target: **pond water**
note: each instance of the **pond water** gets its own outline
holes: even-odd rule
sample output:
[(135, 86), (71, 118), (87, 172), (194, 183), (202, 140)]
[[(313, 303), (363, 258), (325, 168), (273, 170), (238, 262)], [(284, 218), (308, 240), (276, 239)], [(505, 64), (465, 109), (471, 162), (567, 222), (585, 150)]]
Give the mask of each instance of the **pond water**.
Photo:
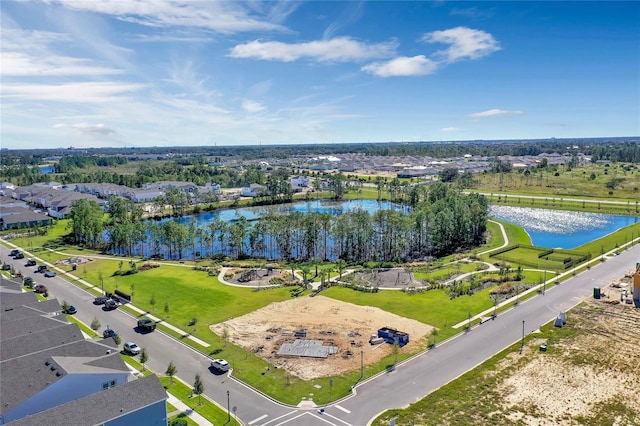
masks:
[[(276, 214), (287, 214), (293, 212), (299, 212), (306, 213), (310, 212), (321, 213), (328, 213), (335, 216), (349, 212), (360, 210), (364, 210), (372, 214), (379, 210), (384, 209), (403, 208), (400, 205), (389, 202), (379, 202), (375, 200), (358, 200), (338, 201), (317, 200), (313, 201), (297, 202), (294, 203), (264, 206), (246, 207), (234, 209), (228, 209), (205, 213), (194, 216), (198, 222), (198, 226), (206, 225), (218, 218), (225, 222), (236, 220), (243, 216), (248, 220), (256, 219), (267, 215), (270, 211)], [(176, 219), (171, 219), (179, 223), (186, 224), (191, 216), (187, 216)]]
[(593, 213), (518, 207), (491, 205), (489, 211), (490, 216), (521, 226), (530, 235), (533, 245), (550, 248), (572, 249), (609, 234), (621, 228), (637, 223), (640, 218), (631, 216), (622, 216)]

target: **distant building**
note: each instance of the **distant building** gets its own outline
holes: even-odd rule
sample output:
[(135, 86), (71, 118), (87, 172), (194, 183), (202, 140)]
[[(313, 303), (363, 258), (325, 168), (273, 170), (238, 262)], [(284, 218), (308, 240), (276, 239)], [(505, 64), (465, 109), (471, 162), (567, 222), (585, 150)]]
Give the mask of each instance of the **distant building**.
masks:
[(245, 187), (241, 188), (241, 192), (240, 195), (244, 197), (251, 197), (253, 198), (261, 196), (267, 193), (267, 187), (263, 185), (257, 184), (252, 184), (248, 187)]

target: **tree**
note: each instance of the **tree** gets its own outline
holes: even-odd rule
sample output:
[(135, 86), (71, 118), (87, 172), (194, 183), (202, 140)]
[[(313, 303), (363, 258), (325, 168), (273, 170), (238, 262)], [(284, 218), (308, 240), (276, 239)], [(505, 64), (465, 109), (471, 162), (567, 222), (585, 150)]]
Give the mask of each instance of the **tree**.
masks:
[(118, 346), (121, 344), (122, 340), (118, 333), (113, 338), (115, 344)]
[(198, 395), (198, 405), (201, 405), (201, 394), (205, 391), (205, 387), (201, 379), (199, 374), (196, 374), (193, 389), (193, 393), (197, 395)]
[(62, 309), (65, 314), (68, 310), (70, 306), (68, 302), (65, 300), (64, 300), (62, 305)]
[(170, 309), (169, 302), (170, 301), (166, 300), (164, 306), (164, 311), (167, 316), (168, 317), (169, 317), (169, 313)]
[(165, 372), (165, 373), (169, 378), (170, 376), (171, 384), (174, 384), (174, 380), (173, 379), (178, 370), (174, 363), (171, 360)]
[(102, 234), (104, 230), (104, 223), (103, 218), (104, 212), (102, 207), (94, 200), (82, 199), (73, 202), (69, 216), (71, 220), (72, 234), (75, 243), (85, 244), (91, 247), (96, 247), (101, 240)]
[(140, 361), (142, 365), (142, 371), (145, 371), (145, 364), (148, 360), (149, 356), (147, 351), (146, 348), (143, 347), (140, 353)]
[(152, 308), (152, 311), (155, 311), (155, 307), (156, 301), (155, 295), (153, 292), (152, 294), (149, 302)]
[(90, 327), (93, 331), (97, 331), (101, 326), (101, 324), (97, 318), (98, 317), (94, 317), (93, 321), (91, 322)]
[(453, 182), (457, 178), (459, 173), (457, 168), (453, 167), (454, 168), (446, 168), (440, 171), (439, 174), (440, 180), (443, 182)]

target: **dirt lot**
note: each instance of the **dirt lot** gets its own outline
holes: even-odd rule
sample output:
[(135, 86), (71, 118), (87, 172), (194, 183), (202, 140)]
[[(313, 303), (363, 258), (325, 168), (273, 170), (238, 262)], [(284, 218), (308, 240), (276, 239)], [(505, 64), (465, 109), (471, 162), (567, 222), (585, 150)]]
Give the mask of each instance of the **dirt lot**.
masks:
[[(602, 301), (590, 300), (585, 307), (576, 308), (568, 313), (568, 319), (576, 333), (575, 337), (562, 340), (553, 347), (554, 353), (532, 353), (529, 362), (518, 366), (512, 375), (505, 378), (498, 390), (502, 395), (502, 407), (510, 420), (530, 425), (557, 424), (602, 424), (613, 418), (613, 425), (640, 424), (640, 310), (625, 304), (610, 305)], [(513, 359), (505, 359), (503, 367), (513, 363)], [(610, 294), (619, 298), (619, 293), (609, 289)], [(530, 350), (536, 351), (538, 345), (531, 345)]]
[[(561, 328), (551, 326), (530, 336), (521, 355), (519, 350), (513, 350), (500, 360), (490, 360), (404, 410), (392, 410), (379, 417), (373, 424), (377, 426), (387, 425), (394, 418), (397, 425), (493, 425), (497, 426), (526, 425), (536, 426), (559, 425), (595, 425), (640, 426), (640, 309), (620, 301), (621, 291), (630, 280), (627, 274), (621, 288), (608, 287), (601, 290), (610, 297), (598, 300), (589, 298), (581, 305), (567, 312), (567, 324)], [(547, 344), (547, 351), (540, 351), (540, 344)]]
[[(363, 351), (365, 366), (374, 363), (393, 352), (393, 346), (388, 344), (372, 346), (368, 342), (370, 334), (375, 334), (380, 327), (387, 326), (409, 333), (411, 342), (399, 351), (414, 351), (420, 347), (426, 347), (427, 341), (424, 337), (430, 334), (432, 327), (412, 319), (402, 317), (371, 307), (365, 307), (339, 301), (322, 296), (311, 297), (307, 296), (282, 302), (274, 303), (244, 316), (211, 326), (212, 331), (223, 337), (225, 333), (230, 341), (255, 353), (279, 368), (284, 368), (292, 374), (305, 380), (335, 375), (360, 368), (360, 352)], [(293, 332), (302, 329), (307, 331), (306, 339), (324, 340), (326, 345), (338, 346), (338, 352), (325, 358), (293, 357), (278, 356), (277, 351), (283, 343), (292, 343), (295, 339)]]

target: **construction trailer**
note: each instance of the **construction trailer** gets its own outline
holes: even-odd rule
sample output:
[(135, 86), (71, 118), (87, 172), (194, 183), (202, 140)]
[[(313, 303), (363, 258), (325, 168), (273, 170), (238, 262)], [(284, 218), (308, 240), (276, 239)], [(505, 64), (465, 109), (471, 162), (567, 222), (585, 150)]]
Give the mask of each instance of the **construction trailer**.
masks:
[(392, 344), (398, 344), (401, 348), (409, 342), (409, 334), (398, 330), (394, 328), (390, 327), (383, 327), (378, 330), (378, 337), (382, 338), (386, 342)]

